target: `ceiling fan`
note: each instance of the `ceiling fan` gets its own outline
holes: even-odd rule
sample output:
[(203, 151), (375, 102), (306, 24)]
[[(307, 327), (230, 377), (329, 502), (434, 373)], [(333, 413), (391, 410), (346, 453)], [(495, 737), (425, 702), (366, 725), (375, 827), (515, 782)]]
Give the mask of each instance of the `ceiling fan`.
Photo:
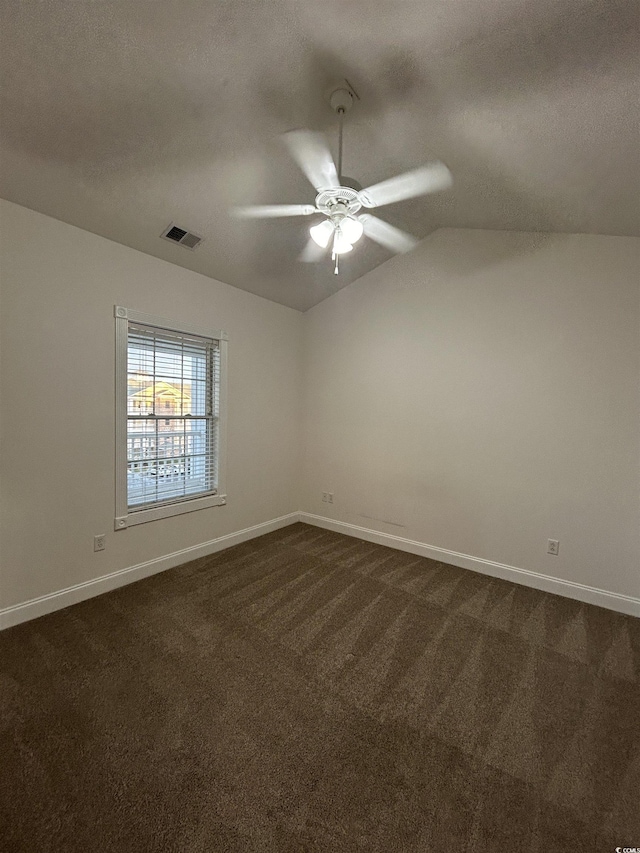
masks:
[(393, 252), (407, 252), (418, 243), (415, 237), (368, 213), (359, 213), (363, 208), (370, 209), (445, 189), (452, 185), (452, 177), (448, 168), (441, 162), (433, 162), (363, 189), (355, 180), (342, 176), (343, 117), (352, 105), (353, 99), (350, 90), (339, 88), (331, 94), (330, 103), (339, 118), (339, 139), (337, 168), (322, 135), (308, 130), (295, 130), (284, 135), (285, 142), (291, 154), (316, 190), (315, 204), (268, 205), (235, 208), (232, 213), (238, 218), (272, 218), (321, 214), (326, 218), (311, 227), (309, 240), (298, 259), (303, 262), (319, 261), (330, 246), (334, 263), (334, 273), (338, 275), (338, 257), (350, 251), (363, 234)]

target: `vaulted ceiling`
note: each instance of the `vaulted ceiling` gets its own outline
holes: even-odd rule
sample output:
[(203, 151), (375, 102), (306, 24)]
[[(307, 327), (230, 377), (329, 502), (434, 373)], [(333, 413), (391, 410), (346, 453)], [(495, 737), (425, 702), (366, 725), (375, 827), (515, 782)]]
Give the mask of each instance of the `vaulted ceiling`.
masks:
[[(309, 219), (237, 221), (228, 214), (233, 204), (312, 203), (316, 193), (286, 151), (280, 134), (300, 126), (323, 131), (335, 152), (338, 126), (326, 98), (346, 78), (360, 97), (345, 121), (344, 171), (365, 186), (437, 158), (447, 163), (456, 180), (452, 191), (388, 206), (380, 215), (420, 238), (441, 226), (640, 235), (640, 186), (638, 69), (640, 22), (638, 0), (255, 0), (39, 0), (0, 0), (2, 87), (0, 110), (0, 196), (132, 247), (303, 311), (390, 258), (389, 252), (369, 241), (359, 243), (334, 277), (329, 259), (311, 266), (296, 259), (307, 239)], [(171, 221), (205, 238), (193, 253), (158, 237)]]

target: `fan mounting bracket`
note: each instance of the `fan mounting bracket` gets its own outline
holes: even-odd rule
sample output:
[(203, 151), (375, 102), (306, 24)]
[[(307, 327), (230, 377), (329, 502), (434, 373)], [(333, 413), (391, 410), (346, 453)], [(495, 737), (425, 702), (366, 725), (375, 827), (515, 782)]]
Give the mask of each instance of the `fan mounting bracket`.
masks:
[(353, 105), (353, 97), (350, 91), (345, 88), (338, 88), (331, 94), (330, 101), (331, 108), (337, 113), (341, 113), (343, 114), (349, 111)]
[(341, 80), (336, 82), (329, 88), (325, 90), (325, 98), (335, 113), (342, 107), (346, 114), (353, 105), (354, 101), (359, 101), (360, 97), (349, 81), (345, 77)]

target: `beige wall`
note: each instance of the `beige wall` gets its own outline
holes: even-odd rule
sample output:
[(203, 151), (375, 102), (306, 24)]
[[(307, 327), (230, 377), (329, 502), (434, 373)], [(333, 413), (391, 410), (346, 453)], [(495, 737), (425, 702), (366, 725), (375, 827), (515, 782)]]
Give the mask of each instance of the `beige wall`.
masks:
[[(7, 202), (0, 202), (2, 251), (0, 273), (0, 474), (1, 478), (0, 609), (126, 568), (298, 510), (297, 486), (301, 379), (301, 315), (297, 312)], [(114, 532), (114, 303), (187, 323), (222, 328), (229, 333), (227, 506), (203, 510)], [(107, 533), (106, 551), (93, 554), (93, 535)]]
[[(640, 240), (626, 238), (440, 230), (407, 256), (395, 258), (304, 315), (7, 202), (0, 202), (2, 250), (0, 272), (0, 609), (154, 559), (299, 510), (624, 595), (640, 597)], [(114, 532), (114, 304), (225, 330), (229, 333), (228, 505)], [(107, 533), (107, 551), (93, 554), (93, 535)], [(559, 557), (546, 556), (547, 538), (561, 540)], [(321, 491), (334, 491), (335, 504), (321, 503)]]
[[(407, 256), (397, 257), (310, 310), (305, 316), (305, 443), (301, 510), (450, 550), (630, 596), (640, 597), (640, 239), (595, 236), (541, 235), (444, 229), (435, 233)], [(546, 554), (547, 538), (561, 540), (557, 558)], [(323, 490), (335, 492), (334, 505), (320, 502)]]

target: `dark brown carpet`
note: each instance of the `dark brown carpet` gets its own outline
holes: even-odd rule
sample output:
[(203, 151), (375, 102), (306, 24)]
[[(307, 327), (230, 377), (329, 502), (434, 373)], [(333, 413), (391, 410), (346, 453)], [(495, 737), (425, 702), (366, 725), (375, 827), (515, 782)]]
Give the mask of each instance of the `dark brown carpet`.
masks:
[(8, 853), (134, 853), (267, 853), (271, 851), (489, 853), (589, 853), (640, 844), (640, 621), (299, 523), (276, 532), (0, 634), (0, 848)]

